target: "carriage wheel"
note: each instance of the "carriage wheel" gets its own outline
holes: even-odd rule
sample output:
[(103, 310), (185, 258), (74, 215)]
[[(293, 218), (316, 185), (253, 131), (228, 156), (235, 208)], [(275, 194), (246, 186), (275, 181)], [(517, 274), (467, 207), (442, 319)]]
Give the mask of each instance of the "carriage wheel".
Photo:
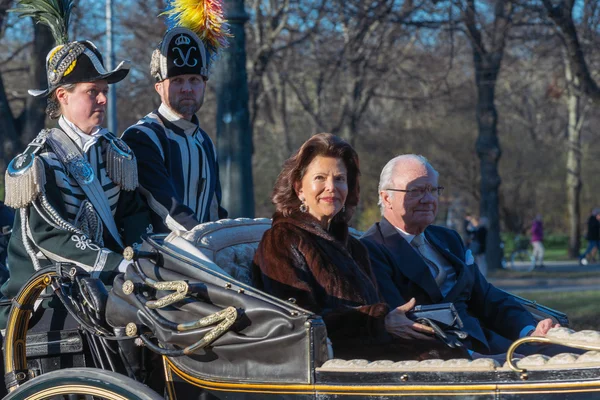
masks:
[(35, 378), (24, 384), (4, 398), (4, 400), (39, 400), (63, 398), (122, 400), (164, 400), (164, 398), (148, 387), (123, 375), (114, 372), (91, 368), (71, 368), (49, 372)]

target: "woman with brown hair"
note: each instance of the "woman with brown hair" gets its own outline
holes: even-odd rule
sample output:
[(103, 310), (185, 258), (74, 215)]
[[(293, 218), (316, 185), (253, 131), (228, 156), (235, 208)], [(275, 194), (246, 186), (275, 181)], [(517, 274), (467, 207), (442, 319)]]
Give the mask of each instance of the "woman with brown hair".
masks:
[(359, 201), (359, 163), (357, 153), (347, 142), (331, 134), (322, 133), (314, 136), (304, 143), (299, 150), (286, 161), (274, 187), (272, 200), (276, 207), (272, 228), (265, 232), (254, 258), (253, 274), (256, 286), (273, 295), (286, 300), (293, 298), (298, 305), (322, 316), (326, 325), (336, 358), (360, 358), (402, 360), (407, 359), (450, 358), (464, 355), (463, 351), (450, 349), (433, 339), (431, 328), (416, 323), (419, 332), (412, 338), (400, 338), (394, 335), (398, 318), (405, 318), (401, 309), (390, 311), (385, 303), (381, 302), (366, 250), (357, 239), (349, 235), (348, 223)]

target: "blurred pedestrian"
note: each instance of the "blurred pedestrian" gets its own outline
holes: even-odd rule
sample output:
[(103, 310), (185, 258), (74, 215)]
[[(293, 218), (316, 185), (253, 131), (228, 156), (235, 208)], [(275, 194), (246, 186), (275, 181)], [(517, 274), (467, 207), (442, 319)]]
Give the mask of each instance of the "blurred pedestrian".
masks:
[(11, 229), (14, 221), (14, 211), (9, 207), (4, 204), (4, 202), (0, 201), (0, 231), (5, 232)]
[(471, 217), (467, 232), (469, 233), (470, 241), (468, 247), (475, 258), (475, 262), (479, 268), (481, 273), (485, 278), (487, 275), (487, 265), (485, 253), (486, 249), (486, 244), (488, 220), (485, 216), (478, 219), (475, 217)]
[(532, 260), (533, 268), (539, 267), (544, 269), (544, 264), (543, 260), (544, 256), (543, 235), (543, 227), (542, 216), (541, 214), (537, 214), (534, 219), (530, 230), (531, 232), (531, 241), (533, 248), (531, 259)]
[(472, 237), (472, 232), (474, 229), (474, 227), (472, 223), (473, 218), (470, 212), (466, 212), (463, 222), (463, 233), (462, 233), (464, 236), (463, 241), (464, 239), (465, 246), (469, 247)]
[(588, 218), (588, 222), (586, 239), (588, 240), (588, 245), (586, 250), (579, 258), (579, 262), (583, 265), (587, 265), (588, 261), (586, 257), (595, 249), (598, 249), (600, 242), (600, 209), (595, 207), (592, 211), (592, 215)]
[(14, 220), (14, 211), (3, 203), (5, 202), (0, 201), (0, 286), (8, 279), (9, 275), (6, 262), (8, 242), (10, 238), (10, 233), (11, 233)]

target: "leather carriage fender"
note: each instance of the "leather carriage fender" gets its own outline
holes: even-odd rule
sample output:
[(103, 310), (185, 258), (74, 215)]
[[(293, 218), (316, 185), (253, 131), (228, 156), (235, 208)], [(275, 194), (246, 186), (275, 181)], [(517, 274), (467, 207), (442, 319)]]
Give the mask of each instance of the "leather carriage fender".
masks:
[(120, 287), (122, 287), (123, 279), (122, 275), (118, 275), (113, 282), (113, 289), (109, 294), (106, 304), (106, 321), (113, 329), (117, 328), (121, 328), (123, 332), (125, 327), (128, 323), (137, 321), (137, 307), (136, 307), (128, 302), (122, 297), (116, 294), (115, 292), (117, 284), (120, 282)]
[[(144, 333), (139, 331), (141, 326), (146, 327), (146, 332), (150, 330), (160, 343), (176, 343), (185, 347), (183, 353), (188, 354), (211, 343), (231, 328), (236, 322), (238, 315), (243, 316), (243, 310), (232, 307), (220, 309), (216, 306), (199, 302), (204, 305), (204, 313), (209, 312), (203, 318), (200, 313), (189, 313), (190, 321), (181, 322), (178, 318), (177, 322), (170, 320), (160, 313), (150, 309), (156, 307), (149, 307), (150, 301), (144, 303), (136, 296), (134, 292), (124, 291), (124, 285), (133, 282), (124, 280), (122, 275), (115, 279), (109, 307), (116, 312), (111, 313), (110, 323), (113, 328), (135, 325), (135, 329), (131, 329), (128, 335), (133, 336)], [(183, 343), (181, 338), (187, 335), (193, 343)], [(130, 307), (124, 313), (120, 313), (124, 302)], [(157, 291), (155, 296), (160, 297), (165, 293), (161, 291)], [(142, 337), (147, 345), (147, 338)], [(162, 309), (167, 307), (158, 307)]]
[[(154, 274), (160, 273), (160, 280), (187, 280), (191, 289), (190, 297), (162, 309), (139, 311), (134, 294), (123, 294), (124, 277), (120, 275), (115, 280), (107, 306), (107, 318), (112, 327), (122, 327), (134, 321), (141, 330), (145, 326), (153, 333), (164, 349), (172, 350), (188, 347), (202, 339), (214, 326), (186, 331), (179, 331), (159, 326), (144, 314), (151, 313), (154, 318), (157, 314), (165, 320), (180, 324), (200, 319), (232, 306), (242, 312), (234, 325), (211, 345), (187, 357), (168, 358), (175, 368), (191, 376), (201, 376), (205, 379), (214, 379), (235, 381), (253, 379), (291, 383), (309, 383), (313, 381), (314, 368), (323, 364), (327, 358), (326, 329), (321, 317), (297, 311), (299, 309), (283, 302), (266, 301), (261, 294), (248, 293), (226, 286), (219, 286), (190, 279), (164, 268), (156, 268), (143, 260), (144, 273), (153, 279), (159, 278)], [(135, 285), (134, 291), (140, 295), (144, 290), (134, 276), (128, 273), (126, 277)], [(150, 296), (163, 297), (165, 292), (147, 290)]]
[(96, 318), (102, 321), (105, 319), (106, 304), (108, 299), (108, 292), (102, 281), (100, 279), (96, 278), (85, 277), (78, 280), (81, 294), (86, 301), (96, 314)]

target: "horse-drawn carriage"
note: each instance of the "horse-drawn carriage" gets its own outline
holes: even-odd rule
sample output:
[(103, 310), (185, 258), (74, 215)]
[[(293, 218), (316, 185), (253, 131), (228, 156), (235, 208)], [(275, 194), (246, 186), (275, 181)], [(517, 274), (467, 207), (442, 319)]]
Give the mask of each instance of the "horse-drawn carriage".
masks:
[[(14, 300), (5, 337), (5, 380), (10, 392), (6, 399), (89, 398), (122, 399), (232, 399), (304, 398), (308, 399), (367, 398), (431, 398), (454, 397), (475, 399), (500, 398), (588, 399), (600, 395), (600, 351), (600, 333), (593, 331), (573, 332), (565, 328), (553, 329), (547, 338), (525, 338), (515, 342), (509, 354), (522, 342), (535, 340), (569, 345), (590, 351), (582, 355), (562, 354), (551, 358), (537, 355), (501, 365), (492, 359), (466, 360), (389, 361), (339, 360), (331, 352), (322, 318), (287, 301), (279, 300), (251, 286), (250, 271), (252, 257), (262, 234), (271, 225), (268, 219), (238, 219), (205, 224), (186, 239), (172, 235), (150, 235), (137, 250), (127, 249), (127, 255), (132, 261), (126, 273), (117, 277), (110, 292), (100, 283), (72, 265), (59, 265), (39, 271)], [(47, 307), (34, 307), (47, 287), (64, 305), (64, 324), (54, 323), (61, 310), (55, 309), (51, 321), (46, 321)], [(521, 299), (540, 318), (551, 316), (566, 326), (565, 315)], [(144, 381), (155, 390), (139, 382)]]

